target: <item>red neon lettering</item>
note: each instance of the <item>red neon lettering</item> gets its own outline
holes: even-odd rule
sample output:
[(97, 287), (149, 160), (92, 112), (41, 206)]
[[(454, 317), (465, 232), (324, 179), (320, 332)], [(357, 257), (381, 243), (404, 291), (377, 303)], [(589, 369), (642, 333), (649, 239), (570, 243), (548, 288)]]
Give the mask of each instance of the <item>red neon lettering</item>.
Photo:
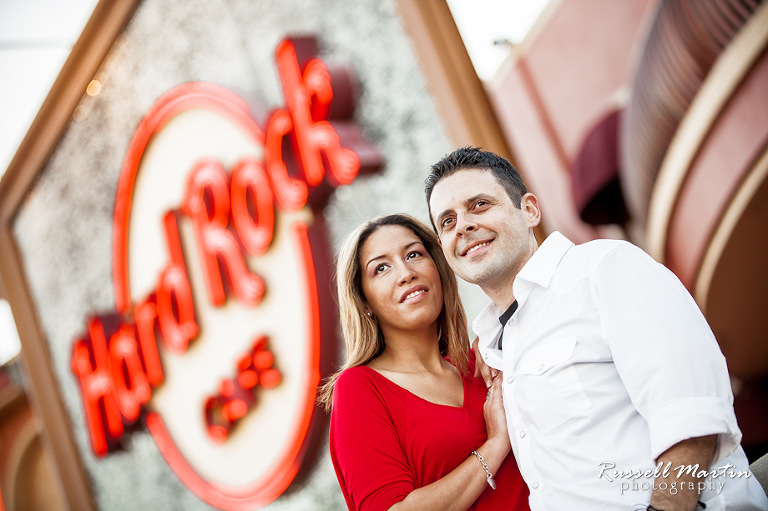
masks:
[[(311, 110), (312, 102), (312, 92), (319, 101), (316, 102), (316, 113), (327, 113), (327, 106), (331, 101), (333, 94), (330, 85), (330, 76), (325, 65), (320, 61), (314, 58), (305, 68), (305, 74), (302, 76), (294, 44), (287, 40), (279, 44), (276, 51), (276, 59), (283, 86), (286, 103), (293, 122), (294, 135), (291, 139), (297, 147), (306, 182), (311, 186), (316, 186), (321, 182), (324, 175), (324, 169), (320, 154), (313, 142), (313, 123), (321, 119), (313, 119)], [(312, 66), (312, 62), (320, 63)], [(309, 77), (309, 83), (305, 83)]]
[(194, 316), (194, 306), (192, 301), (191, 288), (186, 275), (180, 267), (173, 263), (169, 263), (162, 271), (159, 277), (157, 289), (158, 314), (163, 340), (171, 351), (180, 354), (186, 352), (190, 341), (196, 337), (199, 329)]
[(239, 245), (233, 234), (227, 227), (229, 222), (230, 208), (228, 176), (219, 162), (212, 160), (203, 160), (195, 167), (189, 177), (183, 208), (184, 213), (192, 218), (204, 264), (205, 278), (211, 304), (219, 306), (226, 301), (226, 293), (224, 285), (224, 274), (228, 275), (235, 297), (242, 303), (251, 307), (259, 304), (266, 286), (258, 275), (249, 272)]
[(192, 293), (183, 259), (182, 251), (176, 215), (173, 211), (165, 214), (164, 223), (166, 239), (172, 259), (160, 273), (156, 292), (157, 310), (162, 337), (166, 345), (175, 353), (185, 353), (189, 344), (199, 333), (199, 327), (196, 321)]
[(88, 340), (79, 340), (75, 343), (71, 360), (73, 372), (79, 377), (85, 410), (94, 451), (99, 456), (104, 456), (108, 451), (108, 444), (123, 435), (123, 425), (111, 377), (108, 349), (102, 320), (93, 317), (88, 324)]
[[(323, 205), (333, 187), (351, 183), (360, 172), (375, 172), (384, 162), (354, 121), (354, 80), (348, 72), (329, 68), (316, 57), (317, 45), (311, 37), (285, 41), (277, 47), (276, 58), (286, 100), (285, 107), (274, 110), (268, 119), (264, 136), (247, 111), (231, 100), (234, 95), (208, 84), (185, 84), (163, 98), (145, 117), (130, 146), (120, 183), (116, 207), (115, 288), (119, 312), (130, 315), (126, 254), (119, 244), (127, 245), (127, 229), (134, 182), (139, 162), (151, 138), (172, 117), (189, 106), (222, 108), (264, 144), (263, 161), (248, 155), (233, 168), (231, 180), (220, 163), (209, 158), (199, 162), (190, 172), (181, 211), (169, 211), (163, 219), (169, 260), (158, 276), (156, 289), (145, 300), (134, 307), (132, 319), (91, 319), (86, 338), (75, 341), (71, 362), (73, 372), (79, 377), (94, 451), (101, 456), (116, 445), (127, 424), (137, 421), (154, 388), (164, 382), (158, 342), (164, 342), (173, 353), (183, 354), (200, 332), (177, 219), (182, 213), (192, 221), (209, 301), (216, 307), (225, 303), (229, 291), (244, 305), (258, 306), (266, 289), (261, 278), (248, 270), (244, 255), (257, 256), (267, 253), (274, 237), (276, 206), (284, 211), (299, 211), (311, 200), (313, 208)], [(222, 380), (216, 395), (206, 399), (205, 414), (208, 434), (216, 441), (224, 442), (238, 422), (255, 405), (258, 386), (268, 390), (280, 384), (282, 376), (274, 366), (274, 355), (266, 348), (267, 338), (262, 337), (238, 360), (235, 378)], [(308, 427), (310, 402), (301, 418), (303, 431)], [(318, 336), (318, 317), (311, 320), (314, 336)], [(317, 315), (318, 303), (310, 302), (311, 313)], [(310, 255), (309, 268), (311, 273), (311, 251), (308, 245), (302, 249)]]
[(267, 348), (267, 336), (260, 336), (254, 343), (251, 349), (239, 359), (237, 366), (238, 376), (234, 379), (225, 379), (220, 382), (218, 394), (207, 399), (204, 405), (204, 412), (206, 419), (208, 436), (215, 442), (222, 443), (227, 439), (239, 420), (246, 415), (249, 410), (255, 404), (256, 398), (255, 390), (258, 385), (266, 389), (275, 388), (280, 382), (282, 377), (279, 371), (274, 368), (274, 356)]
[[(315, 58), (309, 61), (301, 72), (295, 47), (292, 41), (284, 40), (277, 48), (276, 59), (283, 85), (285, 98), (293, 126), (292, 142), (297, 151), (306, 182), (309, 186), (314, 187), (320, 184), (324, 176), (323, 153), (327, 161), (330, 172), (337, 183), (342, 185), (351, 183), (358, 174), (360, 167), (360, 160), (355, 151), (341, 147), (339, 136), (333, 126), (326, 120), (333, 95), (330, 73), (322, 60)], [(269, 139), (269, 125), (266, 135)]]
[(156, 333), (158, 321), (158, 314), (156, 305), (153, 303), (154, 297), (152, 297), (136, 306), (134, 315), (136, 323), (137, 334), (146, 372), (147, 380), (152, 387), (158, 387), (164, 380), (164, 376), (159, 356)]
[(141, 406), (149, 401), (151, 394), (150, 386), (139, 356), (134, 327), (124, 324), (110, 339), (109, 347), (112, 377), (112, 381), (117, 399), (118, 406), (123, 416), (130, 424), (138, 420)]
[(308, 187), (303, 181), (290, 177), (283, 156), (284, 137), (292, 132), (293, 126), (290, 115), (286, 110), (278, 109), (271, 114), (267, 122), (265, 145), (265, 162), (274, 189), (276, 201), (279, 207), (286, 211), (295, 211), (301, 209), (307, 203), (308, 195)]
[[(231, 201), (233, 222), (238, 236), (248, 253), (254, 256), (259, 256), (266, 252), (272, 242), (274, 231), (274, 202), (270, 183), (261, 162), (252, 158), (240, 161), (232, 173), (231, 188)], [(253, 196), (253, 208), (249, 207), (249, 196)]]

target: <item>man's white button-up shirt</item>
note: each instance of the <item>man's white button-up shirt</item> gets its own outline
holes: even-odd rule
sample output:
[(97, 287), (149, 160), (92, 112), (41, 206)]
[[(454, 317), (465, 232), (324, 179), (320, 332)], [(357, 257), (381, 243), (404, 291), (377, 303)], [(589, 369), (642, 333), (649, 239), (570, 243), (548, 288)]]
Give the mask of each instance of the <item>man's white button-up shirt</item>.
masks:
[[(533, 510), (583, 510), (605, 509), (628, 510), (647, 507), (654, 482), (655, 459), (668, 448), (687, 438), (719, 434), (714, 469), (733, 463), (735, 470), (748, 471), (748, 463), (739, 444), (741, 437), (733, 410), (733, 399), (725, 360), (710, 329), (693, 299), (674, 274), (636, 247), (623, 241), (599, 240), (576, 246), (559, 233), (551, 234), (517, 275), (512, 288), (519, 307), (504, 328), (503, 351), (494, 348), (502, 327), (498, 319), (502, 311), (491, 302), (472, 323), (480, 339), (479, 350), (488, 365), (503, 371), (503, 394), (513, 452), (531, 492), (530, 503)], [(708, 509), (768, 509), (768, 501), (754, 477), (727, 474), (708, 478), (700, 499)]]

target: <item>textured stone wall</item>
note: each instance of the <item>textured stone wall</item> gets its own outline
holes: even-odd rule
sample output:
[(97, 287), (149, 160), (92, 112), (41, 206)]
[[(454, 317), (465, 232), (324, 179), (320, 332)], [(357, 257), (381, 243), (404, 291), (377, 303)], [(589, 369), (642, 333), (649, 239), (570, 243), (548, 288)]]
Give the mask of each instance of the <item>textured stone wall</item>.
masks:
[[(285, 35), (319, 35), (323, 60), (348, 65), (356, 72), (362, 85), (356, 120), (386, 157), (387, 166), (378, 176), (358, 178), (352, 185), (336, 191), (325, 211), (334, 248), (346, 233), (370, 216), (395, 211), (408, 212), (427, 221), (422, 183), (429, 165), (452, 148), (393, 0), (201, 0), (189, 1), (145, 0), (95, 76), (103, 84), (100, 95), (84, 98), (17, 218), (13, 229), (23, 252), (26, 271), (71, 423), (99, 508), (109, 510), (164, 509), (192, 510), (209, 508), (180, 483), (145, 430), (131, 435), (129, 448), (98, 460), (91, 452), (78, 383), (69, 369), (72, 343), (83, 331), (88, 313), (115, 310), (112, 282), (112, 226), (116, 187), (128, 144), (142, 116), (162, 94), (180, 83), (200, 80), (218, 83), (248, 98), (261, 98), (269, 108), (285, 105), (274, 61), (274, 48)], [(294, 484), (285, 495), (267, 507), (272, 510), (331, 510), (345, 507), (325, 445), (320, 461), (302, 484)], [(479, 308), (479, 295), (464, 288), (469, 314)]]

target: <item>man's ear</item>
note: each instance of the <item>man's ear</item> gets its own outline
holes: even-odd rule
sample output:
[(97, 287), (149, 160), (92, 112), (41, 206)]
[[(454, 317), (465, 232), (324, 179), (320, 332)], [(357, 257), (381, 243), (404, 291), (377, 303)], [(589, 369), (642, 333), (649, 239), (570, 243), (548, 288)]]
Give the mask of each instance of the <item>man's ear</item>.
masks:
[(521, 209), (528, 223), (529, 227), (534, 227), (538, 226), (541, 220), (541, 212), (538, 205), (538, 199), (534, 194), (529, 192), (522, 196), (521, 201)]

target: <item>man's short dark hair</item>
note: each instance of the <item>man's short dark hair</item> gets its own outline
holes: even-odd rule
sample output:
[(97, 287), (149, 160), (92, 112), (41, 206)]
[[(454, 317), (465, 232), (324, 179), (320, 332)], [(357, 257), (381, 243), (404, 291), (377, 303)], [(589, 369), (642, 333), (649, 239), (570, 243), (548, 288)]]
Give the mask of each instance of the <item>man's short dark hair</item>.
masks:
[(469, 169), (480, 169), (490, 171), (505, 190), (515, 206), (520, 209), (522, 196), (527, 193), (527, 189), (517, 169), (506, 159), (494, 153), (483, 150), (477, 147), (465, 146), (446, 155), (439, 161), (431, 166), (431, 171), (425, 181), (425, 189), (430, 219), (433, 225), (430, 201), (434, 186), (442, 179), (449, 176), (458, 171)]

